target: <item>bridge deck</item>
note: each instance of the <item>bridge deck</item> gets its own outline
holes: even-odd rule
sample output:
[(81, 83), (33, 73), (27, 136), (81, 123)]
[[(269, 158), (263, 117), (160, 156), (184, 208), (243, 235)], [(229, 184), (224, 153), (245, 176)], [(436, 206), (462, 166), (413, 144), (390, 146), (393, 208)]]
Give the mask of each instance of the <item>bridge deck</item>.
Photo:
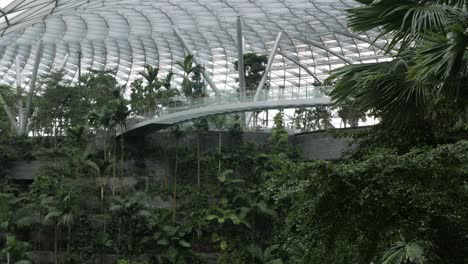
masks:
[(311, 98), (295, 99), (271, 99), (264, 101), (255, 101), (237, 102), (226, 104), (217, 104), (191, 109), (187, 109), (164, 115), (160, 117), (148, 118), (140, 117), (136, 117), (128, 121), (126, 130), (124, 133), (125, 136), (142, 136), (163, 129), (167, 128), (175, 124), (200, 118), (229, 113), (257, 111), (271, 109), (282, 109), (307, 106), (323, 106), (330, 105), (332, 101), (327, 97), (316, 98), (310, 97)]

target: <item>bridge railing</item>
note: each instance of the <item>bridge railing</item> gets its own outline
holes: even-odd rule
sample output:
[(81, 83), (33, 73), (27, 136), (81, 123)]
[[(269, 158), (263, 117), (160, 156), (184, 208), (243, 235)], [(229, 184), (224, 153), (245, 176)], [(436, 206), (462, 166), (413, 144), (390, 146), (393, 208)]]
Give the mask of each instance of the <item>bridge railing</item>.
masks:
[[(127, 127), (143, 121), (155, 118), (162, 117), (166, 115), (184, 111), (206, 107), (224, 105), (252, 102), (255, 102), (255, 91), (248, 91), (246, 95), (241, 97), (239, 93), (235, 91), (222, 91), (219, 96), (213, 95), (205, 97), (188, 99), (183, 97), (179, 98), (173, 98), (161, 103), (161, 107), (154, 109), (147, 109), (138, 115), (132, 116), (127, 119)], [(294, 100), (305, 99), (326, 98), (326, 92), (333, 88), (330, 86), (307, 86), (303, 87), (282, 88), (280, 87), (265, 89), (260, 93), (256, 101), (260, 102), (269, 101), (275, 101)]]

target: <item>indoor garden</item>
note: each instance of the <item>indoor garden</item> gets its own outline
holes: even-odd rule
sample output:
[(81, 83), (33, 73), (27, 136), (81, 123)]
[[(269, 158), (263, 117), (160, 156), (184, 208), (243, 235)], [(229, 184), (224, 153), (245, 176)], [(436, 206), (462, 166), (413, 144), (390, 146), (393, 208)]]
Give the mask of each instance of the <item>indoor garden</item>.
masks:
[[(46, 52), (60, 52), (60, 43), (52, 45), (49, 38), (25, 38), (37, 31), (45, 36), (63, 30), (63, 41), (71, 40), (80, 24), (68, 12), (83, 12), (83, 21), (111, 17), (105, 38), (111, 39), (122, 34), (111, 25), (118, 22), (111, 8), (136, 10), (149, 19), (155, 19), (137, 7), (120, 7), (118, 1), (105, 0), (101, 5), (77, 1), (36, 1), (38, 6), (15, 13), (31, 3), (16, 0), (0, 5), (0, 106), (0, 263), (13, 264), (409, 264), (468, 264), (468, 2), (459, 0), (441, 0), (335, 1), (347, 6), (336, 17), (333, 10), (343, 7), (331, 1), (306, 1), (306, 12), (313, 7), (315, 20), (327, 12), (329, 20), (344, 20), (348, 36), (332, 26), (336, 39), (354, 39), (337, 49), (327, 45), (329, 33), (322, 33), (323, 45), (317, 42), (308, 30), (317, 26), (299, 13), (304, 1), (276, 1), (289, 8), (260, 0), (251, 7), (241, 1), (225, 1), (246, 14), (244, 20), (226, 11), (219, 21), (232, 20), (232, 39), (238, 38), (243, 43), (242, 26), (247, 33), (256, 26), (247, 10), (267, 10), (270, 24), (291, 13), (291, 26), (296, 16), (307, 45), (297, 45), (299, 59), (290, 58), (288, 45), (295, 45), (294, 34), (279, 35), (272, 49), (270, 43), (259, 50), (247, 39), (257, 37), (245, 33), (245, 49), (239, 45), (240, 56), (211, 54), (222, 58), (211, 65), (203, 63), (203, 52), (191, 52), (189, 42), (202, 41), (195, 37), (186, 38), (182, 29), (169, 29), (172, 38), (159, 37), (156, 42), (180, 41), (182, 55), (154, 63), (148, 58), (136, 73), (123, 81), (124, 59), (118, 60), (117, 67), (97, 68), (100, 55), (109, 66), (127, 53), (123, 40), (116, 41), (103, 56), (97, 47), (92, 55), (86, 49), (94, 43), (81, 43), (83, 51), (65, 55), (62, 61)], [(177, 13), (170, 11), (191, 2), (197, 6), (181, 16), (197, 16), (198, 8), (215, 13), (216, 6), (196, 1), (141, 1), (141, 7), (158, 9), (164, 19)], [(137, 37), (144, 44), (145, 28), (137, 16), (127, 21), (129, 43)], [(99, 38), (98, 29), (91, 26), (78, 39)], [(49, 16), (36, 20), (50, 3), (54, 4)], [(16, 41), (29, 40), (28, 53)], [(212, 41), (225, 42), (215, 29)], [(69, 27), (53, 27), (61, 18)], [(205, 26), (202, 18), (195, 18), (197, 26)], [(342, 50), (357, 49), (356, 57)], [(158, 48), (157, 54), (177, 52)], [(321, 48), (328, 62), (318, 58)], [(217, 63), (228, 69), (215, 71)], [(139, 55), (133, 45), (134, 61)], [(28, 15), (34, 23), (26, 25)], [(86, 7), (74, 7), (77, 2)]]

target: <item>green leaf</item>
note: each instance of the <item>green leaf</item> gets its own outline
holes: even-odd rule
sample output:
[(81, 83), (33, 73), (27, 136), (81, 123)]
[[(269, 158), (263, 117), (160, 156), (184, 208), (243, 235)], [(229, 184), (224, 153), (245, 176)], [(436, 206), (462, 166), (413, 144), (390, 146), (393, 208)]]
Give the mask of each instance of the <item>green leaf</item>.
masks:
[(159, 239), (157, 242), (157, 244), (162, 246), (166, 246), (170, 244), (170, 241), (166, 238), (161, 238), (163, 239)]
[(191, 246), (191, 244), (184, 240), (181, 240), (178, 242), (180, 246), (187, 248), (190, 248)]

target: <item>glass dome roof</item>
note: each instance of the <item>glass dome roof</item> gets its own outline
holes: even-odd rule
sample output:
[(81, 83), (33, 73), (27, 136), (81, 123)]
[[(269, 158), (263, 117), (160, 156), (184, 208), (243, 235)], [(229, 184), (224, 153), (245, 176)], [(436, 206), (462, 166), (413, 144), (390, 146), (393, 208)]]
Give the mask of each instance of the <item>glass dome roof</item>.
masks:
[(176, 73), (175, 84), (180, 83), (182, 74), (176, 63), (183, 58), (185, 51), (174, 32), (174, 27), (179, 30), (194, 53), (204, 65), (219, 90), (235, 89), (237, 75), (233, 62), (237, 60), (237, 39), (236, 26), (238, 16), (242, 18), (245, 50), (265, 54), (270, 51), (279, 32), (284, 32), (280, 45), (280, 53), (276, 56), (270, 76), (271, 86), (297, 87), (312, 84), (318, 80), (323, 81), (332, 69), (348, 64), (388, 60), (381, 50), (386, 40), (380, 40), (370, 45), (379, 32), (353, 33), (347, 29), (346, 10), (357, 3), (352, 0), (65, 0), (0, 0), (0, 84), (13, 84), (15, 80), (15, 56), (19, 54), (22, 68), (22, 84), (28, 85), (40, 41), (44, 42), (39, 74), (44, 74), (61, 64), (68, 55), (66, 66), (66, 78), (76, 80), (78, 73), (78, 51), (82, 52), (82, 69), (115, 70), (117, 80), (124, 84), (134, 81), (147, 63), (161, 68), (161, 73), (172, 71)]

